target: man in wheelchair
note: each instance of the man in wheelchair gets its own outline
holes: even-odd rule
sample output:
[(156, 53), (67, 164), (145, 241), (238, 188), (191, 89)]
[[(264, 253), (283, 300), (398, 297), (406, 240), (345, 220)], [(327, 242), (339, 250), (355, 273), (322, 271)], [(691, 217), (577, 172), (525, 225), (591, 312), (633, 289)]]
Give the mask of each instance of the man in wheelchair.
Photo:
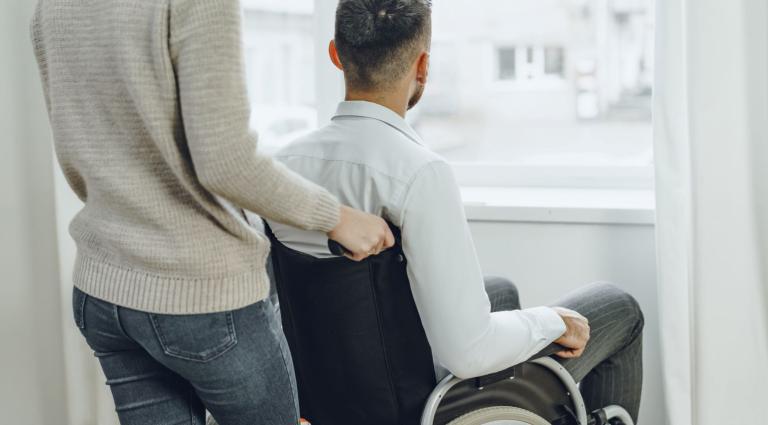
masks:
[[(335, 40), (328, 46), (332, 62), (345, 73), (346, 100), (340, 104), (330, 124), (286, 147), (277, 158), (297, 173), (329, 190), (347, 205), (383, 216), (402, 232), (400, 245), (407, 262), (406, 269), (412, 295), (432, 354), (438, 381), (449, 373), (459, 378), (471, 378), (495, 373), (521, 363), (555, 343), (559, 347), (553, 355), (579, 384), (588, 411), (610, 405), (623, 406), (636, 422), (642, 385), (642, 313), (634, 298), (611, 284), (592, 284), (548, 306), (521, 309), (514, 284), (501, 278), (484, 278), (473, 245), (457, 183), (447, 162), (423, 146), (420, 135), (404, 120), (408, 110), (418, 103), (427, 83), (431, 37), (431, 2), (427, 0), (341, 0), (337, 11)], [(332, 257), (325, 234), (303, 231), (275, 223), (268, 223), (277, 241), (289, 248), (319, 259)]]

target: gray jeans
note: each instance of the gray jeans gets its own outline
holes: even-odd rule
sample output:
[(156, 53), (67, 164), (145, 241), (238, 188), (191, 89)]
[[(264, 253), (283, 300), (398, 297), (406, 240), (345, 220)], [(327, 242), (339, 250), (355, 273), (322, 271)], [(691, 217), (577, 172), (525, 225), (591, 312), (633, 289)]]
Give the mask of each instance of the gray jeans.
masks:
[[(588, 411), (611, 405), (620, 405), (626, 409), (637, 424), (641, 394), (643, 374), (642, 359), (642, 332), (644, 324), (643, 314), (637, 302), (633, 297), (612, 284), (604, 283), (596, 283), (573, 292), (552, 305), (571, 309), (583, 315), (589, 320), (591, 328), (591, 338), (583, 355), (579, 358), (566, 360), (555, 357), (573, 376), (580, 386)], [(502, 278), (486, 278), (486, 288), (493, 311), (507, 311), (521, 308), (518, 291), (510, 281)]]
[(120, 423), (124, 425), (165, 425), (182, 424), (201, 425), (205, 423), (205, 409), (210, 410), (221, 425), (294, 425), (298, 423), (298, 408), (291, 356), (272, 303), (269, 299), (239, 310), (212, 314), (177, 316), (145, 313), (124, 308), (89, 296), (75, 288), (73, 296), (74, 317), (77, 325), (98, 359), (111, 389)]

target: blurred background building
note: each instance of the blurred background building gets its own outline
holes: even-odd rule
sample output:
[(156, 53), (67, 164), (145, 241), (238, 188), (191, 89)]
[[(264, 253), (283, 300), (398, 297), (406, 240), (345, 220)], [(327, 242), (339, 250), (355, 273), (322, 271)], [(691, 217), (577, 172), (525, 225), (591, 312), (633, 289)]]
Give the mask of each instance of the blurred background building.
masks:
[(252, 115), (251, 126), (269, 148), (283, 146), (303, 133), (317, 127), (317, 97), (315, 73), (316, 54), (315, 47), (315, 5), (313, 0), (244, 0), (244, 47), (248, 89), (252, 105)]
[[(654, 19), (652, 0), (485, 0), (471, 4), (458, 0), (434, 1), (434, 31), (430, 82), (422, 104), (408, 117), (430, 147), (455, 162), (487, 162), (532, 165), (647, 165), (652, 162), (651, 135), (651, 109)], [(265, 144), (275, 149), (317, 125), (316, 55), (326, 53), (317, 51), (313, 1), (250, 0), (245, 2), (245, 39), (249, 89), (254, 111), (253, 128), (259, 131)]]

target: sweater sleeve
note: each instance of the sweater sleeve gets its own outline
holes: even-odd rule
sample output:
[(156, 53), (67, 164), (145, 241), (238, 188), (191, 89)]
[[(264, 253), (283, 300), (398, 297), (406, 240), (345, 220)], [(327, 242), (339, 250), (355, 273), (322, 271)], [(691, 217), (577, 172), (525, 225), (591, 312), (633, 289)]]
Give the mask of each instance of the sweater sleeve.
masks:
[(48, 76), (48, 65), (44, 54), (44, 50), (42, 44), (42, 36), (40, 32), (39, 14), (42, 3), (38, 2), (30, 24), (30, 36), (34, 51), (35, 57), (37, 63), (40, 76), (41, 84), (47, 109), (50, 115), (50, 106)]
[(240, 4), (238, 0), (171, 0), (169, 46), (177, 82), (184, 129), (196, 175), (204, 188), (240, 207), (254, 212), (265, 218), (307, 230), (330, 231), (338, 224), (340, 205), (336, 198), (320, 187), (305, 180), (271, 158), (258, 153), (256, 139), (249, 131), (250, 110), (243, 71)]
[[(41, 27), (40, 16), (42, 11), (43, 3), (38, 0), (30, 24), (30, 36), (39, 73), (41, 85), (47, 111), (50, 119), (53, 119), (53, 112), (51, 106), (50, 95), (49, 66), (45, 49)], [(74, 168), (65, 163), (60, 163), (62, 172), (71, 189), (82, 202), (87, 202), (87, 190), (85, 181), (78, 171)]]

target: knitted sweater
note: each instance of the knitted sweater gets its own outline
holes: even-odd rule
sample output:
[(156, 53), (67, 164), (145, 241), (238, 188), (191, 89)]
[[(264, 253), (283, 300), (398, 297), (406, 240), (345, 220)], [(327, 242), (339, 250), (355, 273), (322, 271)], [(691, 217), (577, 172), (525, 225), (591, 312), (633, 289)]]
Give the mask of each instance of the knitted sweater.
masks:
[(54, 139), (57, 158), (71, 187), (85, 204), (69, 227), (79, 251), (73, 279), (76, 286), (89, 295), (135, 310), (166, 314), (199, 314), (237, 309), (266, 298), (270, 286), (265, 264), (270, 248), (268, 240), (248, 226), (242, 208), (270, 219), (308, 230), (329, 231), (338, 223), (340, 203), (333, 196), (256, 151), (256, 138), (249, 133), (249, 107), (244, 79), (241, 46), (241, 12), (238, 0), (40, 0), (30, 27)]

